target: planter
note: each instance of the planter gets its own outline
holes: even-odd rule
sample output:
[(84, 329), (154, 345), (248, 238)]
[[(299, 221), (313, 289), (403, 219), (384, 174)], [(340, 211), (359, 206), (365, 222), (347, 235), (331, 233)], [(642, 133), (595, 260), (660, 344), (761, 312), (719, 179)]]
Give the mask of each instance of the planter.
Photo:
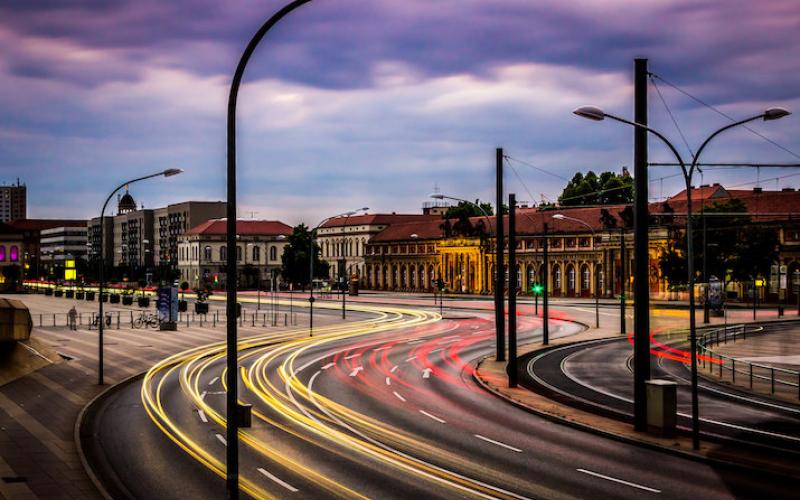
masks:
[(109, 294), (104, 292), (100, 297), (100, 300), (103, 302), (108, 302), (109, 300)]
[(195, 313), (198, 314), (207, 314), (209, 310), (209, 304), (204, 302), (199, 302), (195, 303)]
[(62, 290), (55, 290), (54, 292), (54, 296), (57, 297), (63, 297), (64, 293)]
[(95, 299), (95, 292), (86, 292), (85, 295), (85, 300), (88, 301), (94, 301)]
[(188, 302), (185, 300), (180, 300), (178, 303), (178, 308), (179, 312), (187, 312), (188, 308)]
[(69, 290), (65, 291), (65, 297), (68, 298), (73, 298), (75, 294), (76, 293), (72, 290)]
[(45, 296), (52, 296), (54, 291), (53, 290), (52, 288), (45, 288), (44, 291)]
[(119, 294), (113, 293), (110, 296), (110, 303), (116, 304), (120, 303), (121, 296)]
[(131, 295), (123, 295), (121, 298), (123, 306), (124, 305), (129, 305), (127, 306), (133, 305), (133, 296)]
[(149, 307), (150, 302), (150, 298), (145, 296), (146, 297), (139, 297), (137, 300), (137, 305), (140, 307), (145, 308)]
[(85, 296), (85, 293), (83, 292), (75, 292), (75, 294), (74, 295), (77, 300), (84, 300)]

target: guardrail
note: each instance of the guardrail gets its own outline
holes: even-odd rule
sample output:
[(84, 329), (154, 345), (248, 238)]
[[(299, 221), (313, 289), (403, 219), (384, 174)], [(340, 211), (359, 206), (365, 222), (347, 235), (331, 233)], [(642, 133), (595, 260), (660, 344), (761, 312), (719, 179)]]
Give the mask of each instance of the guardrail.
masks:
[(760, 326), (750, 326), (743, 324), (727, 326), (707, 331), (700, 336), (697, 343), (698, 360), (702, 367), (708, 370), (712, 375), (716, 370), (720, 379), (725, 379), (723, 370), (728, 370), (732, 384), (737, 384), (737, 373), (741, 383), (742, 377), (749, 382), (749, 388), (753, 389), (754, 380), (768, 382), (770, 389), (770, 394), (775, 394), (777, 385), (797, 388), (797, 396), (800, 400), (800, 371), (782, 368), (764, 364), (754, 363), (722, 354), (710, 349), (711, 346), (744, 340), (749, 336), (764, 334), (764, 328)]

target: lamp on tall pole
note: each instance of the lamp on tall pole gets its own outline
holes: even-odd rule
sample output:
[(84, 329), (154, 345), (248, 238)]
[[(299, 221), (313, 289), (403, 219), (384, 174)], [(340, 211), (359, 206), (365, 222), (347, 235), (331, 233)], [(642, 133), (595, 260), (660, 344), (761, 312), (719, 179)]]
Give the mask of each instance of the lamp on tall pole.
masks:
[(166, 169), (166, 170), (130, 180), (121, 184), (112, 191), (105, 201), (101, 210), (99, 233), (99, 265), (98, 276), (99, 280), (98, 291), (99, 310), (98, 314), (98, 384), (103, 386), (104, 380), (104, 358), (103, 354), (104, 328), (105, 324), (104, 317), (103, 297), (105, 264), (104, 259), (104, 225), (105, 211), (109, 202), (116, 193), (125, 186), (144, 180), (161, 176), (170, 177), (182, 173), (183, 169)]
[[(599, 293), (598, 288), (599, 284), (598, 273), (598, 267), (595, 263), (595, 281), (594, 292), (595, 304), (596, 328), (600, 328), (599, 317)], [(556, 214), (551, 218), (558, 220), (570, 220), (582, 224), (591, 230), (593, 246), (596, 240), (596, 235), (592, 226), (583, 220), (561, 214)]]
[(315, 236), (319, 228), (327, 222), (332, 219), (340, 217), (349, 217), (357, 213), (369, 210), (369, 207), (364, 207), (325, 218), (314, 227), (310, 232), (309, 265), (310, 274), (309, 277), (310, 285), (309, 300), (309, 313), (310, 317), (309, 322), (309, 336), (313, 336), (313, 306), (314, 300), (313, 291), (315, 244)]
[[(732, 123), (720, 128), (707, 137), (693, 157), (692, 162), (688, 167), (674, 145), (662, 134), (646, 125), (608, 114), (596, 106), (583, 106), (574, 110), (574, 114), (595, 121), (601, 121), (607, 118), (644, 130), (656, 136), (668, 147), (679, 163), (685, 181), (687, 201), (687, 220), (686, 224), (687, 244), (687, 256), (689, 299), (689, 314), (690, 330), (692, 413), (692, 436), (694, 449), (699, 449), (699, 414), (697, 378), (696, 339), (696, 327), (694, 286), (695, 280), (692, 211), (692, 175), (697, 168), (700, 155), (711, 140), (721, 133), (732, 128), (760, 119), (767, 121), (773, 121), (787, 116), (791, 113), (784, 108), (774, 107), (766, 109), (763, 113)], [(637, 279), (648, 279), (648, 277), (637, 276)]]

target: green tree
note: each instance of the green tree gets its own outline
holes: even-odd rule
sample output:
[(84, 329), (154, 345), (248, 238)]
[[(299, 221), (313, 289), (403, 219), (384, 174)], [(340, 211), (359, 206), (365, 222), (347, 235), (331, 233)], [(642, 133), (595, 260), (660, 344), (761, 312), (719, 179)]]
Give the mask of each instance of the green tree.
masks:
[(600, 205), (629, 204), (633, 202), (633, 178), (625, 173), (621, 175), (608, 171), (601, 173), (599, 177), (595, 172), (589, 171), (585, 175), (579, 172), (575, 174), (565, 187), (559, 197), (560, 206), (577, 206)]
[[(281, 257), (282, 264), (281, 274), (283, 281), (304, 287), (310, 283), (309, 254), (311, 239), (311, 232), (306, 225), (302, 223), (295, 226)], [(320, 259), (320, 246), (314, 243), (314, 278), (327, 278), (329, 274), (329, 263)]]

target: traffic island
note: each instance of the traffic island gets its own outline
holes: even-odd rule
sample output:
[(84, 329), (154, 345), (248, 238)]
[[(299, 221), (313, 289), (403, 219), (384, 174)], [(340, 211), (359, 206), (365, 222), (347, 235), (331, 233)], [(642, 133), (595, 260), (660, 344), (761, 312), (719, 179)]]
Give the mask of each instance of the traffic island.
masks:
[[(675, 454), (692, 460), (707, 461), (726, 467), (742, 467), (796, 478), (800, 478), (800, 463), (754, 450), (732, 448), (730, 444), (706, 441), (701, 441), (700, 450), (693, 450), (691, 436), (679, 434), (672, 437), (634, 431), (631, 423), (586, 411), (554, 400), (523, 387), (509, 388), (505, 362), (496, 362), (493, 356), (487, 356), (478, 361), (473, 372), (473, 378), (480, 386), (492, 394), (519, 408), (549, 420), (619, 441)], [(592, 340), (619, 338), (619, 334), (610, 336), (607, 332), (587, 331), (578, 335), (552, 341), (548, 347), (538, 344), (521, 347), (519, 353), (520, 357), (552, 348)]]

